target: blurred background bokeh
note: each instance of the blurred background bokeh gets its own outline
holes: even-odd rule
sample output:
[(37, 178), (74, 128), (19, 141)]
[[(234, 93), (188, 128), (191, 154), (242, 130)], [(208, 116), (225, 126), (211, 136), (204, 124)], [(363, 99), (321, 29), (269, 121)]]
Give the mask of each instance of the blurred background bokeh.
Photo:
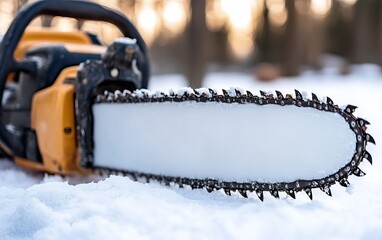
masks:
[[(211, 72), (242, 72), (250, 74), (256, 79), (264, 81), (271, 81), (281, 76), (296, 76), (306, 69), (319, 72), (328, 65), (333, 66), (339, 74), (349, 74), (352, 64), (371, 63), (377, 66), (382, 64), (382, 1), (378, 0), (244, 0), (237, 1), (231, 0), (96, 0), (95, 1), (122, 12), (128, 16), (137, 26), (150, 49), (150, 56), (152, 64), (152, 73), (156, 75), (175, 73), (185, 75), (191, 87), (199, 87), (204, 76)], [(107, 43), (120, 36), (118, 30), (105, 23), (85, 22), (75, 19), (40, 17), (31, 24), (32, 27), (41, 26), (58, 28), (64, 31), (80, 29), (96, 33)], [(30, 1), (24, 0), (0, 0), (0, 32), (4, 33), (18, 9)]]

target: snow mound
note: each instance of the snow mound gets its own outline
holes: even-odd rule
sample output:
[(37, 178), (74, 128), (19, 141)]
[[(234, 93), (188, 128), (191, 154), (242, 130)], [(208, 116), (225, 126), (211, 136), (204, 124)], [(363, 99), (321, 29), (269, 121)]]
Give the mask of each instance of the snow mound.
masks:
[[(282, 195), (282, 200), (277, 200), (267, 195), (264, 203), (259, 202), (256, 198), (244, 199), (236, 195), (228, 198), (218, 191), (210, 194), (201, 190), (192, 191), (188, 189), (168, 188), (155, 184), (145, 184), (134, 182), (124, 177), (113, 176), (97, 183), (71, 185), (66, 182), (50, 182), (38, 184), (25, 189), (14, 189), (0, 186), (0, 223), (0, 239), (7, 239), (163, 239), (230, 239), (234, 238), (279, 239), (381, 239), (382, 233), (380, 213), (381, 209), (378, 198), (367, 199), (356, 194), (351, 194), (336, 189), (335, 199), (318, 194), (316, 200), (311, 203), (303, 193), (297, 194), (298, 200), (293, 200)], [(353, 192), (362, 192), (362, 189), (357, 189)]]

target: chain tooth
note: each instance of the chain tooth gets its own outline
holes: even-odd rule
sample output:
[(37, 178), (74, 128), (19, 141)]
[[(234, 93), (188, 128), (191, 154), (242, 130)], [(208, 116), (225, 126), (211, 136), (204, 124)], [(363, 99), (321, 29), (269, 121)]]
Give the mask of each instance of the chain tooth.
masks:
[(294, 199), (296, 199), (295, 195), (295, 191), (293, 190), (286, 190), (287, 195), (288, 195)]
[(228, 91), (224, 89), (222, 89), (223, 95), (226, 97), (230, 97)]
[(350, 186), (350, 182), (345, 178), (344, 178), (340, 180), (339, 183), (341, 186), (345, 187), (349, 187)]
[(272, 196), (278, 199), (279, 197), (279, 192), (276, 190), (271, 190), (270, 192)]
[(263, 203), (264, 199), (263, 191), (262, 191), (258, 189), (255, 190), (256, 194), (261, 201), (262, 201)]
[(246, 93), (248, 97), (252, 98), (254, 96), (251, 92), (247, 90)]
[(150, 177), (146, 176), (145, 177), (146, 183), (150, 183), (151, 180)]
[(243, 196), (244, 198), (248, 198), (247, 192), (245, 190), (239, 189), (238, 191), (242, 197)]
[[(135, 181), (138, 181), (138, 179), (136, 175), (135, 174), (131, 174), (131, 178)], [(126, 174), (125, 172), (124, 175)]]
[(267, 97), (267, 93), (265, 91), (259, 90), (261, 96), (262, 96), (266, 98)]
[(304, 190), (306, 194), (307, 194), (311, 201), (312, 199), (313, 201), (313, 196), (311, 188), (305, 188)]
[(333, 105), (334, 103), (332, 99), (330, 97), (326, 97), (327, 104), (329, 105)]
[(372, 158), (371, 154), (367, 151), (365, 150), (363, 155), (363, 159), (364, 158), (368, 160), (371, 165), (372, 163)]
[(370, 125), (370, 123), (366, 120), (361, 118), (357, 118), (357, 123), (362, 127), (367, 126), (365, 125)]
[(216, 96), (218, 94), (212, 89), (210, 88), (208, 89), (210, 93), (212, 96)]
[(235, 92), (237, 97), (241, 97), (242, 95), (241, 91), (239, 89), (235, 89)]
[(366, 138), (367, 142), (373, 143), (375, 146), (376, 143), (374, 139), (370, 134), (366, 134)]
[(319, 102), (319, 100), (316, 94), (312, 93), (312, 101)]
[(329, 196), (332, 196), (332, 194), (329, 186), (323, 186), (319, 188), (321, 189), (321, 190)]
[(284, 99), (284, 97), (282, 93), (280, 91), (276, 90), (275, 91), (277, 98), (277, 99), (282, 100)]
[(364, 173), (361, 169), (357, 167), (357, 169), (356, 167), (353, 171), (353, 174), (358, 177), (361, 177), (366, 175), (366, 173)]
[(193, 183), (194, 189), (200, 189), (201, 187), (200, 183), (197, 179), (193, 179)]
[(230, 189), (226, 188), (224, 188), (224, 190), (225, 194), (231, 196), (231, 192)]
[(297, 100), (303, 100), (302, 94), (297, 90), (295, 88), (294, 92), (295, 90), (295, 95)]
[(349, 114), (350, 114), (354, 113), (357, 107), (358, 106), (351, 105), (347, 105), (345, 109), (345, 112)]

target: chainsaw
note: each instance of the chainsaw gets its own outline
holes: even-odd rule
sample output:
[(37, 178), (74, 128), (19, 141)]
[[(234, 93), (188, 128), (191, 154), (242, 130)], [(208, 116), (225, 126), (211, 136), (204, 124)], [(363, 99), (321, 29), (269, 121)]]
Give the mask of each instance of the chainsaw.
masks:
[[(209, 192), (220, 190), (228, 195), (235, 191), (246, 198), (252, 191), (263, 201), (265, 191), (278, 199), (280, 191), (295, 199), (297, 192), (304, 192), (312, 199), (312, 189), (318, 188), (331, 197), (330, 187), (337, 183), (345, 187), (349, 186), (348, 178), (352, 175), (359, 176), (366, 175), (359, 167), (364, 158), (372, 164), (372, 157), (366, 149), (368, 143), (375, 143), (373, 137), (366, 132), (369, 122), (354, 115), (356, 106), (350, 105), (339, 107), (328, 97), (320, 99), (314, 94), (309, 97), (297, 90), (292, 94), (262, 91), (257, 95), (243, 89), (233, 88), (220, 90), (204, 88), (197, 89), (185, 88), (163, 92), (152, 92), (147, 89), (150, 74), (147, 48), (141, 36), (129, 19), (119, 12), (88, 1), (70, 0), (59, 1), (45, 0), (26, 5), (20, 10), (1, 41), (0, 48), (0, 95), (2, 102), (0, 109), (0, 145), (2, 153), (22, 167), (58, 175), (93, 174), (121, 174), (137, 181), (156, 182), (195, 189), (205, 189)], [(61, 32), (50, 29), (30, 30), (26, 28), (33, 19), (42, 15), (68, 17), (79, 19), (107, 22), (117, 27), (125, 37), (117, 39), (107, 47), (96, 35), (81, 31)]]

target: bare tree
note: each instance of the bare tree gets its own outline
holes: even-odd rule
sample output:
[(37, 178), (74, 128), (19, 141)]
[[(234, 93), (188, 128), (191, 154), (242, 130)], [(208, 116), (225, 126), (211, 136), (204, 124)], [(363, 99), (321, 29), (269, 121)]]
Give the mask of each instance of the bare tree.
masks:
[(294, 76), (298, 75), (301, 62), (301, 49), (299, 38), (298, 13), (296, 9), (294, 0), (285, 0), (285, 5), (288, 13), (288, 17), (285, 25), (285, 29), (284, 40), (281, 47), (283, 49), (282, 62), (282, 74), (286, 76)]
[(18, 0), (16, 3), (15, 9), (14, 7), (15, 13), (14, 13), (15, 15), (17, 11), (24, 5), (29, 1), (27, 0)]
[(357, 1), (355, 8), (355, 28), (354, 43), (353, 50), (354, 48), (353, 57), (353, 62), (370, 62), (370, 58), (373, 54), (372, 48), (373, 46), (372, 37), (374, 29), (373, 28), (372, 19), (373, 1)]
[(206, 70), (206, 53), (205, 44), (207, 32), (205, 16), (205, 12), (206, 2), (199, 0), (190, 1), (191, 11), (191, 17), (187, 31), (188, 36), (187, 39), (187, 58), (186, 75), (188, 79), (190, 87), (196, 88), (201, 87), (203, 78)]
[(49, 16), (41, 16), (42, 27), (51, 27), (53, 19), (53, 17)]

